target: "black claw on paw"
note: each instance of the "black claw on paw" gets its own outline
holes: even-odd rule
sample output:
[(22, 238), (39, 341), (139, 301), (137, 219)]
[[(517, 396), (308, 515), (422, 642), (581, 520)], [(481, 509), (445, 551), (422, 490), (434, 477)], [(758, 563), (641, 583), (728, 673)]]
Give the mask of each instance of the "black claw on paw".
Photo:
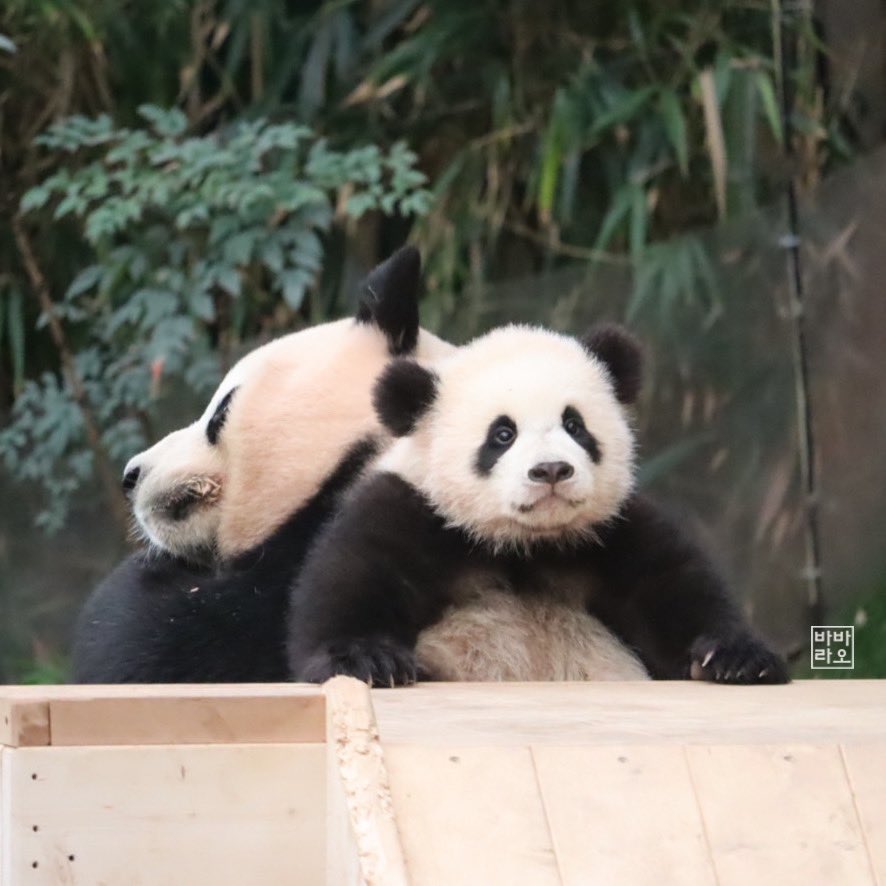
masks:
[(352, 676), (376, 687), (390, 687), (415, 683), (418, 676), (418, 668), (413, 650), (394, 641), (383, 639), (357, 639), (352, 641), (333, 644), (315, 653), (304, 663), (298, 678), (305, 682), (321, 683), (338, 675)]
[(787, 667), (783, 659), (755, 637), (746, 635), (730, 638), (701, 637), (693, 644), (690, 654), (690, 679), (729, 684), (782, 684), (790, 681)]

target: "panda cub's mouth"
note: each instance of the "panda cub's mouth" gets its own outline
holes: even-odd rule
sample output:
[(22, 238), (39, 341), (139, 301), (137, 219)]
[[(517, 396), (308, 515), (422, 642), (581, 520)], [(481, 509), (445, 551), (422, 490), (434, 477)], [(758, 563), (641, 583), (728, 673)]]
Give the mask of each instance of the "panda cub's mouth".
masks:
[(579, 507), (584, 503), (586, 499), (571, 499), (563, 496), (555, 492), (550, 492), (538, 498), (534, 502), (515, 505), (516, 510), (522, 514), (529, 514), (540, 511), (545, 511), (558, 508), (564, 506), (574, 509)]

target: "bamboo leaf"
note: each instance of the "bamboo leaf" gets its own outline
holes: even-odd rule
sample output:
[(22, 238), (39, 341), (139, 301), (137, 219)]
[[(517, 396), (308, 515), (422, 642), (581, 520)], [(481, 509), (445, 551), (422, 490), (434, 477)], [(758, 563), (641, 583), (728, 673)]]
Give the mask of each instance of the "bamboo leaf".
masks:
[(559, 121), (557, 115), (555, 106), (555, 112), (549, 126), (547, 135), (545, 139), (538, 193), (539, 210), (543, 221), (550, 221), (555, 199), (563, 152)]
[(764, 71), (757, 71), (755, 78), (756, 84), (762, 103), (764, 112), (773, 136), (779, 145), (783, 145), (784, 135), (782, 121), (772, 80), (769, 74)]
[(606, 111), (596, 117), (591, 128), (590, 136), (595, 137), (600, 135), (606, 130), (635, 117), (654, 95), (656, 91), (656, 87), (648, 86), (627, 92), (624, 96)]
[(681, 173), (685, 178), (688, 174), (689, 160), (689, 151), (686, 120), (678, 97), (672, 90), (666, 89), (660, 94), (659, 108), (668, 138), (675, 153)]
[(633, 205), (635, 186), (624, 185), (617, 193), (608, 210), (601, 225), (599, 233), (594, 245), (594, 250), (602, 250), (606, 248), (618, 228), (625, 220)]
[(638, 260), (642, 253), (646, 244), (648, 220), (648, 212), (645, 189), (639, 185), (631, 186), (630, 233), (629, 241), (631, 254), (634, 261)]

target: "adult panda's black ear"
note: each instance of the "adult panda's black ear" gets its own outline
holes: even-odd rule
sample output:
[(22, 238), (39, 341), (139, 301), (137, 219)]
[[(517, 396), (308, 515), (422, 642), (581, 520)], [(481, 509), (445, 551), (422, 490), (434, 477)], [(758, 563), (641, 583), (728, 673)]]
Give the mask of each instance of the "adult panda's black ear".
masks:
[(416, 248), (408, 245), (401, 248), (386, 260), (373, 269), (362, 284), (360, 302), (356, 317), (358, 322), (377, 326), (387, 338), (389, 352), (394, 356), (409, 354), (415, 351), (418, 338), (419, 324), (418, 302), (422, 280), (420, 254)]
[(641, 389), (643, 356), (642, 348), (638, 340), (624, 328), (616, 324), (599, 324), (590, 328), (586, 334), (580, 339), (586, 350), (605, 364), (612, 378), (617, 399), (624, 404), (631, 404), (635, 402)]
[(389, 364), (376, 382), (373, 393), (373, 405), (382, 424), (396, 437), (406, 436), (413, 432), (422, 416), (430, 409), (436, 397), (438, 379), (436, 375), (413, 360), (401, 358), (393, 361)]

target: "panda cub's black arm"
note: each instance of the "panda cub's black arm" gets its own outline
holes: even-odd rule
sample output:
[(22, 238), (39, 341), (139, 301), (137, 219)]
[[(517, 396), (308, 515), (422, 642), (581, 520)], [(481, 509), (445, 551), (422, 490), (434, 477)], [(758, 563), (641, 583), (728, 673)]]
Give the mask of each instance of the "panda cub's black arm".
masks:
[(382, 472), (361, 483), (335, 519), (322, 531), (305, 562), (291, 595), (288, 637), (288, 653), (291, 677), (300, 681), (321, 682), (340, 673), (384, 686), (414, 682), (418, 676), (414, 650), (419, 631), (435, 621), (448, 603), (453, 539), (419, 493), (399, 476)]
[(639, 653), (653, 677), (660, 679), (684, 679), (688, 677), (726, 683), (783, 683), (789, 680), (786, 663), (755, 634), (717, 569), (695, 540), (649, 500), (637, 494), (628, 502), (619, 520), (602, 533), (605, 555), (600, 559), (606, 587), (613, 589), (599, 602), (599, 616)]

